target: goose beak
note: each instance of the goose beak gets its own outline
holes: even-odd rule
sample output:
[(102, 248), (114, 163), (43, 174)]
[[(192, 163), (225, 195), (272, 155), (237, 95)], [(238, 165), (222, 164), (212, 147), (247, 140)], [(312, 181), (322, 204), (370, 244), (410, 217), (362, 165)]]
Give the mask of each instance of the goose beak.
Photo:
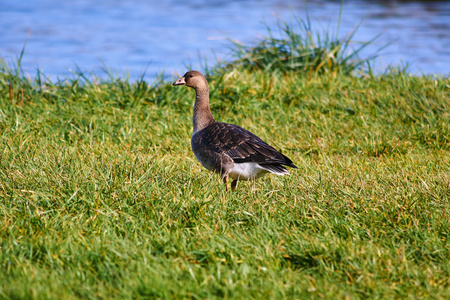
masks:
[(181, 78), (177, 80), (177, 81), (172, 84), (175, 86), (180, 85), (184, 85), (186, 84), (185, 79), (184, 77)]

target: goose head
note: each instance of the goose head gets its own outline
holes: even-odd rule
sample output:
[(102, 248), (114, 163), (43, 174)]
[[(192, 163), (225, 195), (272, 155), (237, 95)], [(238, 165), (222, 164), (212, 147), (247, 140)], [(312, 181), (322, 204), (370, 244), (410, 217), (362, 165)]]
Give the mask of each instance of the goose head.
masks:
[(203, 89), (208, 86), (206, 79), (203, 75), (203, 74), (197, 71), (189, 71), (182, 76), (184, 77), (182, 77), (172, 84), (175, 86), (182, 85), (184, 85), (194, 88), (195, 89)]

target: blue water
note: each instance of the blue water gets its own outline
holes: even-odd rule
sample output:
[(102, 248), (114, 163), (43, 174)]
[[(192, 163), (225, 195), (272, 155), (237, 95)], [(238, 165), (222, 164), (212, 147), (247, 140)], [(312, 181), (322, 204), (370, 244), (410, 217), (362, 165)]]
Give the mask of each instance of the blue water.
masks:
[[(105, 68), (121, 77), (129, 74), (132, 79), (136, 79), (146, 71), (146, 78), (150, 79), (162, 71), (169, 76), (184, 73), (188, 66), (201, 71), (203, 64), (213, 65), (218, 59), (229, 60), (228, 38), (250, 45), (267, 34), (266, 25), (275, 29), (277, 18), (289, 21), (293, 16), (305, 18), (305, 1), (249, 0), (236, 1), (202, 0), (181, 1), (177, 0), (156, 1), (140, 0), (135, 1), (103, 0), (96, 1), (14, 0), (0, 0), (0, 56), (10, 63), (15, 62), (26, 42), (22, 66), (25, 72), (33, 77), (38, 69), (51, 78), (64, 78), (77, 69), (103, 76)], [(354, 39), (358, 41), (367, 41), (380, 34), (373, 46), (363, 53), (367, 56), (378, 47), (390, 43), (389, 47), (383, 51), (377, 67), (381, 71), (387, 66), (409, 63), (409, 70), (414, 73), (450, 74), (450, 1), (348, 1), (344, 5), (340, 32), (342, 36), (352, 31), (363, 20)], [(306, 1), (309, 16), (318, 30), (326, 29), (335, 30), (340, 8), (340, 1)]]

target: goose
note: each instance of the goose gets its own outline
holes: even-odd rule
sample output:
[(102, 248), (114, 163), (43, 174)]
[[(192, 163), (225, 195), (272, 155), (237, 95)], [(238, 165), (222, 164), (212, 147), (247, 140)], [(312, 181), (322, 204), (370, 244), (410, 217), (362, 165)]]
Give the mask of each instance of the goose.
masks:
[(203, 74), (197, 71), (188, 71), (185, 75), (172, 84), (177, 87), (183, 85), (193, 88), (196, 94), (193, 112), (193, 133), (191, 139), (191, 147), (194, 154), (203, 167), (216, 173), (220, 174), (225, 185), (226, 191), (228, 191), (228, 182), (229, 178), (233, 179), (230, 187), (233, 192), (236, 188), (239, 180), (247, 181), (257, 179), (268, 173), (273, 173), (277, 175), (286, 175), (290, 173), (285, 166), (297, 168), (289, 158), (282, 154), (249, 131), (241, 127), (236, 125), (218, 122), (213, 118), (209, 105), (209, 90), (208, 83)]

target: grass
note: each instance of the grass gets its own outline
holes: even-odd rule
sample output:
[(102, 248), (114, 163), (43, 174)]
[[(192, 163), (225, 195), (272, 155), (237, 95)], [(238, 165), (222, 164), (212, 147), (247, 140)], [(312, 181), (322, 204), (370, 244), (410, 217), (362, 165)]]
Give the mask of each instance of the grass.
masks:
[(213, 114), (219, 120), (240, 125), (252, 131), (290, 157), (299, 168), (286, 177), (267, 176), (255, 182), (241, 183), (236, 193), (227, 193), (219, 178), (200, 167), (190, 149), (193, 91), (174, 87), (161, 79), (151, 83), (115, 78), (105, 80), (88, 78), (84, 75), (56, 82), (40, 77), (29, 79), (3, 65), (0, 75), (0, 269), (0, 298), (11, 299), (135, 298), (142, 299), (167, 298), (264, 298), (447, 298), (450, 291), (450, 244), (449, 240), (450, 182), (450, 79), (443, 77), (412, 76), (396, 69), (380, 75), (352, 75), (345, 72), (316, 72), (306, 74), (265, 70), (249, 70), (242, 66), (219, 70), (209, 77)]
[(322, 73), (339, 73), (349, 75), (355, 72), (371, 72), (371, 62), (377, 58), (380, 53), (387, 45), (382, 46), (368, 57), (360, 57), (361, 52), (368, 46), (373, 44), (377, 37), (365, 42), (355, 42), (353, 38), (359, 26), (345, 36), (340, 38), (340, 27), (342, 8), (342, 4), (335, 32), (330, 34), (329, 29), (317, 33), (314, 29), (308, 16), (304, 19), (295, 18), (295, 21), (289, 23), (279, 20), (278, 25), (278, 32), (275, 36), (269, 26), (267, 26), (268, 36), (260, 40), (256, 45), (250, 46), (231, 40), (231, 55), (235, 60), (225, 65), (226, 70), (238, 67), (253, 71), (258, 70), (285, 73), (292, 72), (309, 74)]

